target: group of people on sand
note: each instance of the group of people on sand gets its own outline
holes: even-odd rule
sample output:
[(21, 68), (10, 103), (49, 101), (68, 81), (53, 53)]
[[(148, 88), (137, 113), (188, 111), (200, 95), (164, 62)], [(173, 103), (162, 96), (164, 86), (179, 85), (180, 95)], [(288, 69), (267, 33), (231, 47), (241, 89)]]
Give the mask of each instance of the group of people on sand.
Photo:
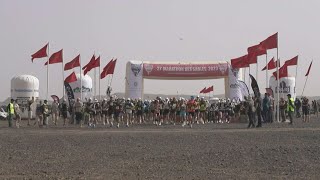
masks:
[[(264, 99), (259, 96), (251, 97), (252, 96), (245, 97), (246, 101), (243, 102), (243, 107), (247, 113), (249, 121), (248, 128), (253, 127), (261, 127), (262, 122), (267, 123), (272, 123), (274, 118), (277, 118), (277, 107), (275, 104), (274, 98), (269, 95), (271, 94), (265, 93)], [(319, 103), (315, 100), (313, 100), (311, 106), (307, 97), (302, 97), (300, 101), (299, 97), (294, 100), (291, 96), (291, 94), (287, 94), (287, 99), (280, 97), (279, 106), (279, 112), (280, 122), (286, 122), (287, 116), (289, 119), (289, 124), (292, 125), (293, 123), (293, 116), (295, 115), (296, 118), (302, 118), (302, 122), (309, 122), (310, 120), (311, 108), (313, 112), (318, 118), (319, 107)], [(302, 116), (300, 115), (302, 110)]]
[[(48, 127), (49, 124), (55, 126), (61, 121), (64, 127), (71, 124), (93, 128), (98, 126), (117, 127), (123, 126), (128, 127), (135, 124), (153, 124), (158, 126), (170, 124), (175, 125), (179, 124), (184, 127), (187, 126), (191, 128), (193, 124), (217, 123), (229, 123), (240, 118), (241, 114), (246, 116), (249, 122), (248, 127), (261, 127), (263, 123), (272, 123), (276, 115), (275, 111), (274, 100), (270, 95), (266, 93), (264, 98), (248, 96), (244, 101), (225, 99), (220, 99), (213, 101), (206, 100), (204, 97), (196, 97), (192, 96), (188, 99), (182, 98), (164, 98), (158, 97), (153, 100), (132, 99), (119, 98), (115, 96), (111, 96), (107, 99), (100, 100), (90, 98), (83, 101), (79, 98), (69, 104), (65, 99), (60, 100), (55, 100), (49, 105), (48, 100), (40, 101), (36, 106), (35, 122), (31, 123), (34, 116), (32, 114), (35, 101), (33, 97), (27, 102), (28, 120), (27, 126), (31, 126)], [(296, 117), (300, 117), (300, 108), (302, 109), (303, 121), (308, 122), (310, 118), (310, 106), (307, 98), (303, 97), (301, 102), (297, 97), (295, 102), (289, 93), (287, 99), (281, 98), (279, 102), (281, 122), (285, 122), (288, 115), (291, 125), (293, 122), (293, 116), (296, 111)], [(19, 128), (21, 120), (21, 110), (18, 104), (13, 98), (7, 107), (9, 127), (13, 126), (13, 120), (16, 119), (16, 127)], [(317, 110), (318, 106), (317, 102), (313, 100), (312, 107)]]

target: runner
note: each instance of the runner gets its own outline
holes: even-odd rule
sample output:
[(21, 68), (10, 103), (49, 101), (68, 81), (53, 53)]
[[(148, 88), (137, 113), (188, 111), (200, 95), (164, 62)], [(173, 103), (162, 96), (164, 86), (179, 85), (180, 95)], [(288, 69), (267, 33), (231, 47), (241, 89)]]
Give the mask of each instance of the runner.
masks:
[(206, 117), (207, 107), (207, 102), (206, 104), (205, 100), (203, 96), (198, 104), (200, 113), (199, 117), (199, 121), (203, 124), (207, 121)]
[(179, 105), (180, 109), (180, 119), (182, 122), (182, 126), (183, 128), (186, 124), (187, 126), (187, 105), (184, 99), (182, 99), (184, 98), (180, 99)]
[(132, 110), (134, 107), (133, 103), (132, 103), (130, 98), (128, 98), (125, 104), (125, 110), (126, 116), (125, 114), (126, 122), (126, 127), (129, 127), (129, 124), (132, 124)]
[(108, 116), (108, 106), (107, 99), (103, 99), (102, 103), (101, 104), (102, 121), (102, 123), (105, 127), (106, 124), (109, 125), (107, 118)]
[(188, 120), (188, 125), (189, 123), (190, 128), (192, 128), (192, 123), (195, 122), (196, 115), (195, 112), (196, 105), (197, 105), (195, 100), (193, 96), (191, 96), (191, 98), (187, 103)]
[(143, 103), (141, 98), (140, 98), (137, 103), (136, 105), (137, 119), (137, 120), (139, 123), (140, 124), (144, 123), (143, 115), (144, 109), (144, 103)]

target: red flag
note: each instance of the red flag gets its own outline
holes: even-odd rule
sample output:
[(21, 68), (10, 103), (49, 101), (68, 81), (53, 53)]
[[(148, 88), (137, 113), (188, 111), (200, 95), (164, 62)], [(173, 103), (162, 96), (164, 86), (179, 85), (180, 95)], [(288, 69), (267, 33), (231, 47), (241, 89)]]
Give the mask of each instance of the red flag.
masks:
[(255, 46), (248, 47), (247, 52), (248, 50), (248, 54), (250, 54), (258, 56), (263, 55), (267, 53), (265, 49), (264, 50), (260, 44), (256, 44), (258, 45), (253, 45)]
[(249, 67), (248, 60), (248, 56), (246, 55), (242, 56), (237, 58), (231, 59), (231, 62), (232, 68), (240, 68)]
[(262, 48), (266, 50), (271, 49), (278, 48), (278, 33), (274, 33), (276, 34), (272, 35), (260, 43)]
[(75, 72), (74, 72), (70, 74), (65, 80), (66, 83), (71, 83), (77, 81), (77, 78)]
[(109, 69), (108, 67), (107, 74), (107, 75), (110, 74), (114, 74), (115, 67), (116, 65), (117, 59), (115, 59), (111, 65)]
[(84, 71), (84, 75), (85, 75), (94, 68), (99, 67), (100, 67), (100, 55), (98, 58), (93, 61), (90, 61), (87, 65)]
[(80, 54), (71, 61), (65, 64), (64, 70), (66, 71), (67, 70), (73, 69), (75, 67), (79, 67), (80, 65)]
[(100, 67), (100, 55), (94, 62), (92, 65), (92, 68)]
[(108, 70), (113, 63), (114, 60), (112, 58), (107, 65), (103, 68), (103, 72), (101, 73), (100, 78), (101, 79), (105, 78), (108, 74), (107, 75)]
[(288, 66), (297, 65), (298, 61), (298, 56), (295, 56), (297, 57), (293, 57), (292, 59), (286, 61), (285, 64)]
[(263, 71), (268, 69), (269, 70), (275, 69), (277, 66), (276, 65), (276, 61), (275, 63), (274, 58), (272, 58), (269, 62), (262, 70)]
[(306, 72), (305, 76), (308, 76), (310, 72), (310, 71), (313, 61), (312, 61), (309, 66), (307, 73)]
[[(52, 54), (49, 59), (49, 64), (62, 63), (63, 61), (63, 49), (61, 49), (61, 50), (57, 52)], [(48, 65), (48, 62), (46, 62), (45, 65)]]
[(206, 87), (200, 91), (200, 94), (205, 92), (206, 91)]
[(47, 51), (49, 43), (47, 43), (47, 44), (35, 53), (31, 55), (32, 59), (31, 59), (33, 63), (33, 61), (34, 59), (39, 58), (47, 57), (48, 55), (47, 56)]
[[(288, 73), (287, 66), (285, 63), (280, 69), (279, 67), (279, 79), (283, 77), (288, 77)], [(273, 74), (277, 80), (277, 72), (276, 70)]]
[(95, 61), (95, 56), (94, 54), (88, 64), (83, 67), (82, 70), (85, 70), (87, 67), (92, 65)]
[(257, 45), (253, 45), (255, 46), (248, 47), (247, 52), (248, 50), (248, 62), (249, 64), (253, 64), (257, 63), (257, 57), (263, 55), (267, 53), (265, 49), (264, 50), (260, 44)]
[(209, 93), (213, 91), (213, 86), (212, 86), (208, 88), (203, 92), (205, 93)]

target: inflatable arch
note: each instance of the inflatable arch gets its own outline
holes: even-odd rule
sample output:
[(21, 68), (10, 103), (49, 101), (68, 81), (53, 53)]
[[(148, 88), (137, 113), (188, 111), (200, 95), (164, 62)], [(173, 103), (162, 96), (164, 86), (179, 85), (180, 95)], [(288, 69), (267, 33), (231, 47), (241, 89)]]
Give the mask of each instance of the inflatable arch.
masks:
[(228, 62), (224, 61), (214, 62), (193, 63), (177, 62), (174, 63), (170, 62), (166, 63), (160, 62), (133, 61), (129, 61), (126, 66), (125, 91), (125, 97), (134, 99), (143, 98), (144, 90), (144, 79), (152, 79), (175, 80), (181, 80), (214, 79), (219, 79), (223, 78), (225, 83), (225, 94), (227, 98), (234, 99), (238, 99), (243, 100), (243, 95), (241, 89), (237, 80), (241, 80), (241, 74), (238, 69), (232, 69)]

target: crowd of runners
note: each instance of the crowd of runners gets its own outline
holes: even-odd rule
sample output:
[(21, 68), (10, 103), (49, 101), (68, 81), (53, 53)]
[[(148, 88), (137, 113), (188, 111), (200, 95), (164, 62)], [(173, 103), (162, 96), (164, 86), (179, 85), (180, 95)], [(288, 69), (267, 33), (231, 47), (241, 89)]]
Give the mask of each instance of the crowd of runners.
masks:
[[(249, 120), (249, 127), (261, 127), (262, 122), (267, 123), (272, 123), (275, 116), (275, 108), (273, 98), (266, 94), (264, 98), (257, 98), (249, 96), (245, 98), (245, 101), (239, 101), (227, 99), (214, 99), (208, 100), (203, 97), (195, 97), (191, 96), (189, 99), (181, 98), (164, 98), (158, 97), (153, 100), (131, 99), (119, 98), (115, 96), (100, 101), (96, 99), (86, 99), (82, 102), (79, 98), (69, 104), (64, 98), (61, 102), (56, 100), (49, 105), (47, 101), (40, 101), (36, 106), (35, 116), (32, 114), (35, 101), (34, 98), (28, 101), (26, 110), (28, 111), (28, 126), (37, 125), (40, 127), (48, 127), (48, 125), (58, 125), (59, 122), (64, 126), (71, 124), (93, 128), (98, 126), (115, 127), (125, 126), (126, 127), (137, 124), (153, 124), (158, 126), (171, 124), (172, 125), (179, 125), (192, 128), (192, 124), (219, 123), (239, 122), (240, 116), (243, 115)], [(298, 98), (291, 104), (295, 109), (297, 118), (301, 117), (300, 109), (302, 109), (303, 122), (308, 122), (311, 107), (316, 114), (318, 111), (318, 103), (314, 100), (310, 106), (308, 99), (304, 97), (301, 102)], [(12, 120), (16, 119), (16, 127), (20, 127), (21, 115), (21, 109), (18, 104), (12, 99), (10, 104), (7, 107), (9, 127), (12, 127)], [(280, 103), (280, 120), (285, 123), (286, 118), (290, 112), (288, 112), (288, 102), (281, 98)]]

